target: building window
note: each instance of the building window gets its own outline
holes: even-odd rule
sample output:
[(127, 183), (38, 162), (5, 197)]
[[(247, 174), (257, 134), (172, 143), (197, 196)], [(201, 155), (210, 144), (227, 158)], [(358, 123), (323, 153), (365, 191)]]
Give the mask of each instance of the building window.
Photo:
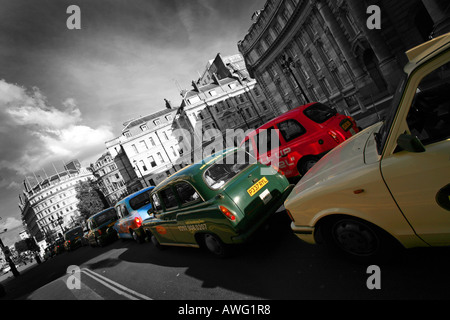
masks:
[(161, 163), (164, 163), (165, 162), (163, 157), (162, 156), (160, 152), (158, 152), (157, 155)]
[(158, 118), (157, 120), (154, 120), (154, 124), (157, 126), (161, 124), (161, 122)]
[(156, 166), (156, 163), (153, 157), (154, 156), (149, 156), (148, 159), (150, 163), (151, 166), (154, 167)]
[(148, 147), (145, 141), (140, 141), (140, 143), (143, 149), (146, 150), (148, 149)]
[(142, 126), (140, 127), (142, 131), (144, 131), (148, 130), (148, 127), (145, 123), (144, 125), (140, 125)]
[(170, 122), (171, 121), (173, 120), (172, 115), (168, 115), (167, 117), (166, 115), (166, 120)]
[(317, 72), (318, 71), (320, 70), (320, 66), (317, 61), (312, 54), (308, 58), (311, 64)]
[(126, 131), (122, 134), (126, 137), (131, 137), (132, 135), (130, 131)]
[(136, 145), (133, 144), (132, 146), (133, 150), (136, 154), (139, 153), (137, 148)]
[(145, 164), (143, 160), (140, 160), (141, 167), (143, 168), (143, 171), (147, 171), (147, 166), (146, 168)]
[(149, 137), (150, 143), (153, 145), (151, 146), (155, 146), (156, 145), (153, 138), (151, 137)]

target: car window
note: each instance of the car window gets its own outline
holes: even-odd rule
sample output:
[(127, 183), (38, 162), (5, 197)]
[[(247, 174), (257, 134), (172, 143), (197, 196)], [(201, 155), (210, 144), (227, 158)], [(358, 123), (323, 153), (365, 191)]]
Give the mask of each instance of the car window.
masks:
[(156, 211), (161, 211), (162, 209), (161, 203), (159, 198), (157, 194), (153, 194), (152, 197), (154, 209)]
[(121, 218), (125, 217), (129, 215), (129, 213), (125, 205), (126, 204), (122, 204), (117, 207), (118, 214)]
[(149, 190), (148, 190), (137, 195), (131, 199), (129, 201), (130, 207), (134, 210), (136, 210), (150, 203), (150, 198), (149, 196), (151, 191)]
[(199, 200), (200, 198), (199, 194), (196, 191), (191, 185), (185, 182), (181, 182), (174, 186), (178, 194), (181, 204), (185, 204)]
[(414, 100), (407, 117), (407, 123), (411, 133), (421, 140), (423, 146), (450, 138), (450, 62), (438, 68), (422, 79), (418, 87)]
[(281, 134), (285, 140), (287, 142), (292, 140), (302, 135), (307, 132), (306, 131), (304, 127), (297, 121), (293, 119), (288, 119), (288, 120), (278, 123), (278, 128)]
[(255, 163), (254, 158), (242, 149), (239, 149), (234, 152), (229, 154), (224, 158), (218, 159), (221, 161), (217, 161), (206, 170), (204, 174), (205, 181), (207, 185), (213, 189), (218, 189), (221, 187), (246, 168), (251, 164)]
[(337, 112), (336, 110), (320, 103), (317, 103), (312, 105), (303, 111), (303, 112), (308, 118), (317, 123), (322, 123), (334, 116)]
[(109, 210), (104, 212), (101, 214), (94, 217), (93, 220), (97, 226), (99, 226), (108, 221), (113, 219), (117, 217), (117, 215), (115, 209), (114, 210), (113, 208)]
[(256, 147), (258, 150), (259, 154), (263, 154), (269, 151), (279, 148), (280, 144), (281, 144), (279, 140), (278, 134), (276, 129), (272, 126), (265, 130), (261, 131), (257, 134), (254, 136)]
[(64, 235), (64, 239), (67, 240), (72, 239), (70, 238), (78, 236), (84, 233), (81, 227), (77, 227), (79, 228), (72, 229), (65, 233)]
[(178, 205), (175, 195), (170, 187), (169, 187), (159, 192), (162, 202), (163, 202), (166, 209), (169, 209), (177, 207)]

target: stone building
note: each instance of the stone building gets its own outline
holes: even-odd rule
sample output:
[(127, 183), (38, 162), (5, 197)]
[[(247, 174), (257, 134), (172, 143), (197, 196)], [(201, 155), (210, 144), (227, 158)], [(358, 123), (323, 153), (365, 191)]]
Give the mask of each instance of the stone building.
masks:
[[(151, 186), (155, 186), (167, 177), (182, 167), (175, 164), (180, 155), (180, 151), (177, 138), (173, 136), (172, 128), (172, 124), (178, 109), (173, 108), (167, 100), (166, 102), (166, 109), (144, 116), (139, 117), (125, 122), (122, 131), (122, 135), (112, 141), (106, 142), (107, 148), (116, 163), (122, 163), (122, 169), (119, 173), (123, 174), (124, 182), (129, 184), (130, 180), (134, 186), (130, 191), (136, 191), (144, 187)], [(122, 156), (119, 160), (115, 158)], [(137, 176), (137, 180), (133, 178)]]
[(95, 177), (97, 178), (97, 182), (102, 192), (110, 205), (111, 207), (118, 201), (128, 194), (127, 186), (120, 172), (118, 165), (114, 161), (113, 157), (111, 156), (110, 152), (106, 152), (93, 164), (91, 164), (91, 168)]
[[(404, 0), (394, 1), (380, 0), (369, 3), (362, 0), (268, 0), (263, 9), (252, 15), (253, 23), (243, 40), (239, 41), (238, 47), (245, 59), (248, 71), (259, 83), (275, 108), (283, 112), (307, 102), (318, 101), (335, 106), (341, 112), (355, 116), (372, 109), (381, 109), (387, 106), (402, 73), (402, 68), (407, 60), (403, 52), (425, 41), (431, 36), (448, 31), (449, 21), (449, 2), (440, 0)], [(366, 12), (369, 5), (376, 5), (380, 8), (381, 29), (368, 29), (366, 20), (371, 16)]]
[[(242, 132), (256, 128), (274, 117), (276, 113), (260, 87), (255, 80), (249, 77), (242, 55), (238, 54), (224, 57), (219, 53), (214, 59), (209, 61), (204, 71), (198, 80), (192, 81), (192, 89), (181, 91), (182, 103), (175, 117), (173, 129), (184, 129), (188, 133), (179, 140), (181, 150), (187, 150), (189, 154), (184, 154), (187, 164), (192, 160), (192, 150), (202, 149), (225, 136), (227, 130), (242, 130)], [(230, 146), (239, 143), (241, 139), (234, 137), (230, 134)], [(227, 145), (226, 141), (222, 140), (223, 148)]]
[(65, 231), (83, 222), (80, 219), (80, 214), (77, 208), (78, 200), (76, 197), (76, 186), (79, 182), (94, 178), (92, 172), (84, 167), (77, 170), (66, 170), (50, 176), (45, 179), (41, 178), (41, 181), (33, 186), (28, 181), (24, 181), (25, 190), (23, 195), (20, 196), (20, 201), (19, 206), (21, 209), (22, 220), (26, 226), (30, 235), (40, 241), (44, 238), (51, 241), (63, 235)]

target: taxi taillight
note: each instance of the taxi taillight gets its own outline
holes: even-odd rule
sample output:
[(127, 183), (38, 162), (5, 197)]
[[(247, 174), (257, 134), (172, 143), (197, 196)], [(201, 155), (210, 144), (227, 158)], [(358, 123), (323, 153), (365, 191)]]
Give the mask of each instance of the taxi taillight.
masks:
[(328, 133), (338, 144), (342, 142), (339, 137), (335, 132), (330, 130), (329, 132), (328, 130)]
[(231, 221), (235, 221), (236, 219), (236, 217), (225, 207), (221, 205), (219, 207), (222, 213)]
[(140, 217), (136, 217), (135, 220), (136, 225), (139, 227), (142, 225), (142, 219)]

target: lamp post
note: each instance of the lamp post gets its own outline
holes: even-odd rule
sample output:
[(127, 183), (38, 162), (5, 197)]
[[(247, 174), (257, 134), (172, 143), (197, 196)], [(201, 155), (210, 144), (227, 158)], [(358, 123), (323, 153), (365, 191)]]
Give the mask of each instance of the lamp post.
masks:
[[(15, 264), (14, 263), (11, 258), (11, 254), (9, 248), (5, 246), (4, 245), (1, 239), (0, 240), (0, 247), (2, 250), (5, 256), (5, 258), (11, 268), (12, 274), (13, 272), (14, 277), (18, 277), (20, 274), (16, 268)], [(0, 235), (8, 231), (5, 228), (3, 232), (0, 232)], [(1, 216), (0, 219), (1, 221)]]
[(293, 59), (290, 57), (286, 57), (286, 55), (283, 55), (282, 57), (283, 61), (281, 65), (285, 70), (288, 70), (295, 81), (301, 92), (306, 102), (310, 101), (303, 88), (297, 79), (291, 67), (294, 63)]
[(65, 231), (63, 227), (62, 228), (63, 221), (63, 217), (61, 216), (60, 215), (57, 219), (57, 221), (60, 227), (62, 234), (61, 232), (61, 237), (63, 236)]
[(148, 185), (143, 175), (142, 174), (142, 173), (138, 165), (136, 160), (133, 160), (134, 165), (136, 166), (140, 174), (140, 175), (144, 182), (146, 188), (147, 186), (148, 188)]

